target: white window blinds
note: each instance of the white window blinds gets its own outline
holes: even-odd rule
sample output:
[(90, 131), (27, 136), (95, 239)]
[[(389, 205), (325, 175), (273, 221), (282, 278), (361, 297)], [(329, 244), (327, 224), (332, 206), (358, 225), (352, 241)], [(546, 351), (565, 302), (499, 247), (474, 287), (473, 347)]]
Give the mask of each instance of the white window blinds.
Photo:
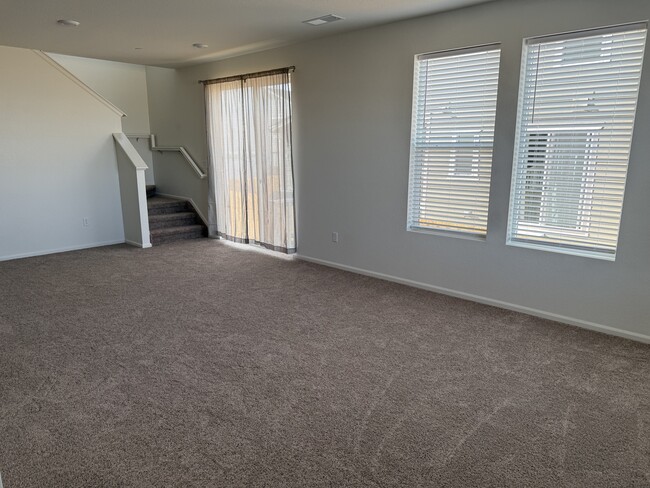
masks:
[(523, 60), (510, 208), (508, 243), (544, 248), (556, 251), (613, 259), (616, 251), (626, 178), (646, 36), (646, 25), (637, 24), (526, 40)]
[(486, 236), (487, 220), (499, 68), (500, 50), (497, 45), (418, 55), (415, 62), (413, 112), (409, 183), (408, 230), (440, 230)]

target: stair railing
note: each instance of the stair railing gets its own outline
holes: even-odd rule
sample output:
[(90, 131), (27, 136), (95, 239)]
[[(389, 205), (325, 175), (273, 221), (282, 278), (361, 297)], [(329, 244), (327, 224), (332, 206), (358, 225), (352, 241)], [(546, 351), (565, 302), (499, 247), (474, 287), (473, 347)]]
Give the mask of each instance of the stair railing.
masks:
[[(160, 171), (164, 184), (157, 189), (157, 193), (163, 196), (182, 199), (189, 201), (199, 215), (202, 221), (207, 224), (207, 171), (200, 167), (184, 147), (162, 146), (156, 146), (156, 135), (147, 133), (130, 133), (126, 135), (132, 140), (149, 139), (149, 151), (174, 151), (179, 152), (187, 164), (176, 165), (177, 161), (154, 161), (154, 173), (158, 176)], [(180, 171), (183, 175), (175, 174)]]
[(194, 171), (200, 179), (205, 179), (207, 175), (206, 171), (201, 168), (183, 146), (156, 146), (156, 138), (155, 134), (129, 134), (126, 136), (133, 138), (150, 138), (150, 150), (160, 152), (179, 152)]

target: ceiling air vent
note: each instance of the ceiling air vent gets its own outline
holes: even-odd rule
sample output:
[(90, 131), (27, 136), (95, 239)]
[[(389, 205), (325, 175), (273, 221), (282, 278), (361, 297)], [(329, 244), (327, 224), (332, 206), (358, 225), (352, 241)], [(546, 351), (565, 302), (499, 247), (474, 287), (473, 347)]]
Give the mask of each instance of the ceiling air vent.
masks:
[(319, 17), (308, 20), (302, 22), (310, 25), (317, 26), (333, 22), (340, 20), (343, 20), (343, 18), (332, 14), (329, 14)]

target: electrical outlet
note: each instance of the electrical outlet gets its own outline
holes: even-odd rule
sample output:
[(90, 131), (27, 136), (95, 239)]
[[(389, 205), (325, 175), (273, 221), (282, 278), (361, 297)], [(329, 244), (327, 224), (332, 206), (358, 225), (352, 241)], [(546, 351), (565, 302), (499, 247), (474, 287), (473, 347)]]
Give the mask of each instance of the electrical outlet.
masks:
[(84, 219), (83, 217), (82, 223), (83, 227), (89, 227), (89, 219), (85, 217)]
[(338, 243), (339, 241), (339, 236), (338, 232), (332, 232), (332, 242), (334, 243)]

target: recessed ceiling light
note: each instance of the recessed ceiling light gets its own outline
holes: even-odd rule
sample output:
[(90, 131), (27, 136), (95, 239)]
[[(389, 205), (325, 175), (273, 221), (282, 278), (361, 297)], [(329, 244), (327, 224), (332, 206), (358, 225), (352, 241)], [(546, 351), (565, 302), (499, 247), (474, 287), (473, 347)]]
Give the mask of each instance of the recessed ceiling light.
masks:
[(207, 48), (208, 46), (207, 44), (199, 43), (195, 43), (194, 42), (193, 47), (200, 49)]
[(75, 26), (75, 27), (80, 25), (80, 22), (74, 20), (66, 19), (59, 19), (61, 20), (57, 20), (57, 22), (59, 25), (68, 26)]
[(329, 14), (319, 17), (303, 21), (302, 22), (310, 25), (317, 26), (333, 22), (340, 20), (343, 20), (343, 18), (333, 14)]

